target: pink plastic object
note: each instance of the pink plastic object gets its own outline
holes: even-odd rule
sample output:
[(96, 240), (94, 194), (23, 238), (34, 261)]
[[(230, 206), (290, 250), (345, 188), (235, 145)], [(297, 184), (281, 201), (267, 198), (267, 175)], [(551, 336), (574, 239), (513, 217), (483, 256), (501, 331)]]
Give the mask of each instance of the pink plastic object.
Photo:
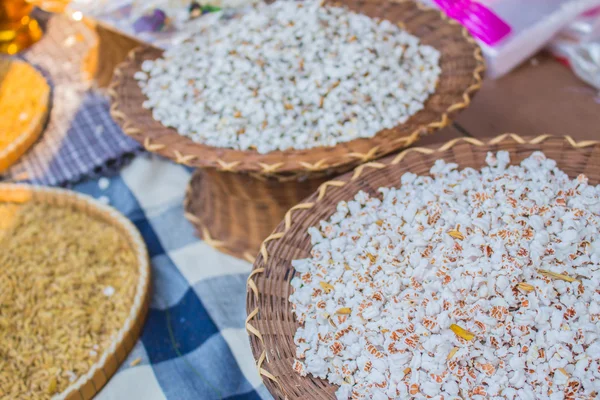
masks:
[(486, 77), (491, 78), (498, 78), (508, 72), (549, 43), (558, 32), (582, 14), (600, 6), (600, 0), (419, 0), (424, 3), (441, 9), (466, 27), (472, 34), (480, 45), (487, 64)]
[(451, 18), (456, 20), (466, 27), (472, 35), (488, 45), (493, 45), (501, 40), (511, 32), (511, 27), (493, 12), (482, 4), (468, 0), (434, 0), (437, 5)]

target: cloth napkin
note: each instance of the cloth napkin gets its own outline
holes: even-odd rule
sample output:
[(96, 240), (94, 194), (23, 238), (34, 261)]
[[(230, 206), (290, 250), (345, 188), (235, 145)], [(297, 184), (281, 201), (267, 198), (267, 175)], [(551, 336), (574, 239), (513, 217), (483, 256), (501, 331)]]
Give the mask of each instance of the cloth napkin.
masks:
[(45, 34), (41, 40), (18, 57), (28, 62), (41, 71), (52, 87), (52, 97), (49, 119), (46, 127), (40, 138), (15, 166), (7, 171), (4, 178), (17, 181), (26, 181), (38, 184), (64, 186), (78, 181), (85, 177), (109, 172), (120, 167), (124, 160), (123, 155), (137, 151), (139, 147), (135, 141), (125, 135), (110, 117), (108, 98), (102, 93), (93, 89), (82, 68), (86, 54), (98, 43), (95, 34), (84, 22), (74, 21), (63, 15), (52, 16), (41, 12), (38, 18), (45, 27)]

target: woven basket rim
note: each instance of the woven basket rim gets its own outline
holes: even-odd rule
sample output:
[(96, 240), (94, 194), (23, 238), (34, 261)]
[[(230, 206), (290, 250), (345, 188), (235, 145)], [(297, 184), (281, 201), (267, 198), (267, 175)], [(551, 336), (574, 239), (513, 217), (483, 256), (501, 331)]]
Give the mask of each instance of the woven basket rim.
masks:
[[(287, 242), (291, 238), (286, 236), (295, 224), (301, 223), (303, 216), (308, 210), (318, 207), (321, 202), (329, 196), (332, 190), (338, 189), (359, 179), (367, 179), (362, 175), (369, 170), (383, 170), (396, 167), (411, 153), (418, 153), (428, 156), (434, 156), (438, 153), (444, 153), (459, 144), (468, 144), (471, 148), (492, 146), (512, 142), (518, 146), (529, 145), (538, 145), (547, 141), (562, 141), (564, 146), (572, 150), (592, 147), (600, 151), (600, 140), (590, 140), (576, 141), (570, 136), (541, 135), (536, 137), (528, 136), (522, 136), (512, 133), (506, 133), (495, 137), (480, 139), (466, 137), (453, 139), (443, 144), (409, 148), (394, 156), (389, 156), (379, 162), (372, 162), (361, 165), (354, 170), (332, 180), (323, 183), (316, 192), (301, 203), (291, 208), (286, 214), (283, 220), (269, 237), (264, 240), (247, 281), (246, 307), (247, 317), (245, 324), (258, 371), (261, 378), (268, 389), (275, 398), (287, 398), (287, 393), (284, 386), (275, 374), (268, 369), (268, 354), (276, 354), (281, 350), (274, 348), (268, 348), (263, 338), (267, 335), (273, 335), (273, 332), (262, 332), (253, 324), (255, 319), (260, 319), (262, 314), (273, 315), (270, 309), (265, 311), (260, 308), (260, 300), (261, 294), (258, 288), (258, 283), (261, 279), (268, 283), (268, 269), (284, 269), (288, 271), (293, 270), (288, 258), (275, 256), (270, 250), (277, 241)], [(309, 374), (301, 380), (320, 381)], [(305, 231), (301, 233), (307, 235)]]
[(217, 251), (231, 256), (240, 258), (252, 264), (255, 260), (254, 254), (249, 251), (245, 251), (241, 254), (235, 251), (235, 247), (225, 241), (219, 240), (211, 235), (211, 231), (206, 224), (204, 224), (200, 218), (189, 211), (191, 202), (193, 201), (194, 192), (192, 186), (192, 178), (186, 188), (183, 204), (184, 210), (184, 218), (193, 226), (195, 226), (201, 236), (201, 240), (209, 246)]
[[(99, 202), (90, 196), (64, 189), (25, 184), (0, 183), (0, 203), (16, 202), (21, 203), (33, 200), (46, 203), (54, 203), (58, 198), (61, 206), (68, 205), (76, 206), (80, 212), (87, 213), (118, 229), (132, 247), (137, 259), (138, 269), (138, 279), (131, 309), (123, 325), (118, 331), (111, 343), (100, 356), (97, 362), (92, 365), (87, 372), (72, 383), (62, 392), (54, 395), (52, 399), (91, 399), (103, 387), (94, 385), (94, 377), (97, 372), (102, 372), (107, 382), (115, 371), (111, 373), (106, 372), (108, 363), (116, 361), (118, 366), (124, 360), (119, 357), (118, 348), (125, 345), (125, 353), (129, 353), (137, 341), (139, 333), (132, 332), (136, 326), (142, 326), (147, 313), (150, 296), (150, 263), (147, 248), (141, 235), (133, 223), (114, 208)], [(83, 393), (82, 388), (91, 382), (94, 393)], [(98, 215), (90, 210), (99, 211)]]
[[(442, 74), (435, 93), (425, 102), (425, 108), (410, 118), (407, 122), (392, 129), (379, 132), (373, 138), (357, 139), (330, 147), (316, 147), (305, 150), (274, 151), (264, 154), (253, 151), (244, 151), (225, 148), (219, 148), (197, 143), (152, 119), (152, 112), (143, 108), (140, 100), (145, 98), (138, 86), (130, 83), (135, 72), (139, 70), (143, 60), (159, 58), (163, 51), (150, 46), (143, 46), (132, 50), (125, 61), (116, 68), (108, 91), (111, 98), (111, 116), (122, 128), (124, 132), (138, 141), (150, 152), (156, 152), (176, 162), (190, 166), (210, 168), (231, 172), (251, 172), (271, 176), (287, 176), (300, 173), (307, 174), (343, 167), (351, 167), (380, 157), (411, 145), (423, 135), (436, 131), (450, 124), (452, 118), (469, 106), (471, 99), (481, 87), (485, 65), (480, 48), (467, 30), (440, 11), (411, 0), (377, 0), (380, 4), (388, 6), (406, 5), (412, 7), (411, 21), (427, 15), (446, 28), (451, 27), (450, 34), (445, 35), (469, 47), (458, 51), (437, 48), (442, 52)], [(469, 71), (461, 72), (459, 78), (469, 78), (468, 83), (450, 93), (451, 102), (443, 112), (435, 111), (430, 98), (443, 95), (438, 89), (444, 76), (444, 71), (451, 71), (452, 58), (457, 56), (469, 61)], [(138, 104), (129, 101), (126, 92), (135, 97)], [(161, 133), (150, 133), (149, 126)], [(424, 34), (410, 32), (421, 39)], [(426, 122), (414, 122), (419, 118), (424, 118)], [(396, 23), (404, 28), (404, 20)], [(410, 133), (399, 131), (410, 128)]]
[(30, 148), (41, 135), (44, 130), (44, 126), (49, 114), (52, 89), (47, 80), (40, 72), (29, 63), (16, 59), (0, 59), (0, 63), (10, 64), (15, 63), (25, 66), (33, 70), (47, 85), (46, 89), (40, 99), (44, 103), (44, 108), (43, 112), (36, 115), (30, 121), (24, 132), (20, 134), (5, 148), (0, 150), (0, 172), (4, 172), (3, 164), (8, 169)]

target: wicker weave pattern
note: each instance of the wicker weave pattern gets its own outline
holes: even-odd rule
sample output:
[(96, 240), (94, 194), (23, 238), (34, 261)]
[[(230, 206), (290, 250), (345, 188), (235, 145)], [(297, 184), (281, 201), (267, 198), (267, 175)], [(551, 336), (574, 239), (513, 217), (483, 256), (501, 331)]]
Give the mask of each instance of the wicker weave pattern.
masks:
[(532, 138), (522, 137), (515, 134), (505, 134), (486, 141), (470, 138), (459, 138), (437, 147), (418, 147), (409, 149), (380, 161), (365, 164), (337, 179), (323, 183), (317, 192), (289, 210), (275, 231), (264, 241), (247, 283), (247, 313), (246, 326), (259, 372), (265, 384), (275, 398), (298, 399), (334, 399), (335, 387), (327, 382), (310, 376), (302, 378), (291, 369), (295, 351), (293, 337), (298, 325), (292, 314), (288, 298), (291, 292), (290, 281), (294, 274), (290, 260), (308, 257), (311, 248), (310, 239), (306, 232), (308, 227), (317, 225), (320, 220), (328, 218), (335, 210), (337, 203), (342, 200), (348, 200), (361, 189), (375, 196), (379, 187), (399, 185), (401, 176), (408, 171), (418, 174), (427, 174), (434, 161), (441, 158), (449, 162), (457, 162), (461, 168), (470, 167), (480, 169), (485, 163), (487, 151), (508, 150), (511, 155), (511, 163), (518, 163), (536, 150), (543, 150), (547, 156), (556, 160), (560, 168), (572, 177), (585, 173), (593, 184), (600, 184), (600, 141), (575, 141), (571, 136), (559, 137), (544, 135)]
[(114, 209), (97, 202), (87, 196), (66, 190), (18, 184), (0, 184), (0, 202), (13, 202), (22, 203), (32, 200), (60, 206), (70, 206), (104, 221), (118, 228), (137, 256), (139, 271), (139, 277), (134, 299), (130, 313), (110, 345), (86, 374), (80, 377), (63, 392), (52, 398), (71, 400), (85, 400), (92, 399), (102, 388), (114, 374), (133, 348), (141, 332), (150, 302), (150, 267), (148, 255), (143, 239), (132, 223)]
[(374, 17), (386, 18), (420, 38), (422, 42), (437, 48), (442, 53), (441, 62), (442, 73), (436, 91), (425, 104), (425, 109), (414, 115), (405, 124), (380, 132), (373, 138), (355, 140), (332, 147), (319, 147), (306, 150), (275, 151), (267, 154), (206, 146), (195, 142), (154, 120), (151, 111), (143, 109), (141, 105), (145, 98), (133, 76), (144, 60), (157, 58), (162, 54), (160, 50), (149, 47), (136, 49), (129, 54), (129, 58), (116, 69), (109, 91), (112, 100), (111, 115), (121, 126), (124, 132), (140, 142), (149, 151), (158, 153), (179, 163), (196, 167), (208, 167), (227, 172), (250, 172), (271, 177), (288, 178), (301, 174), (318, 172), (339, 173), (359, 164), (367, 162), (411, 145), (421, 136), (447, 126), (455, 115), (470, 104), (471, 98), (481, 85), (484, 63), (479, 47), (464, 28), (438, 11), (426, 7), (411, 0), (345, 0), (344, 4), (355, 11)]
[(287, 210), (311, 194), (325, 181), (330, 178), (317, 176), (302, 180), (280, 180), (259, 175), (255, 176), (245, 173), (226, 173), (209, 169), (198, 169), (194, 173), (188, 186), (184, 203), (185, 216), (196, 228), (198, 234), (206, 243), (220, 251), (246, 260), (252, 263), (261, 246), (262, 240), (270, 234), (283, 217)]

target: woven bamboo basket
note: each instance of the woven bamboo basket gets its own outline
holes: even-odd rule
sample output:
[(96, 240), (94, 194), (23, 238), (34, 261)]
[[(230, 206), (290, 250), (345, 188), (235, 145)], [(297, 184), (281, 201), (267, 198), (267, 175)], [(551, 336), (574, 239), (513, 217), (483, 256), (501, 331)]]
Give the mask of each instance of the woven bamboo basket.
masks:
[(421, 136), (445, 127), (458, 112), (469, 106), (472, 95), (480, 88), (484, 64), (479, 47), (461, 26), (438, 11), (423, 6), (410, 0), (345, 0), (344, 4), (353, 10), (370, 16), (388, 19), (419, 38), (425, 44), (431, 45), (441, 52), (441, 75), (435, 92), (427, 101), (424, 109), (410, 118), (407, 122), (392, 129), (381, 131), (373, 138), (355, 140), (332, 147), (319, 147), (306, 150), (273, 151), (267, 154), (212, 147), (196, 143), (154, 120), (151, 111), (141, 108), (145, 98), (133, 76), (144, 60), (157, 59), (162, 51), (147, 47), (135, 49), (116, 70), (109, 91), (112, 99), (111, 114), (127, 134), (142, 143), (148, 151), (155, 152), (179, 163), (198, 168), (190, 185), (186, 205), (187, 215), (204, 239), (221, 250), (237, 256), (251, 259), (258, 250), (260, 243), (272, 230), (288, 209), (314, 190), (331, 176), (347, 171), (356, 166), (411, 145)]
[(148, 255), (145, 243), (139, 232), (131, 222), (116, 210), (97, 201), (90, 197), (67, 190), (20, 184), (0, 184), (0, 203), (25, 203), (31, 201), (40, 202), (63, 207), (68, 206), (78, 210), (117, 228), (136, 254), (138, 263), (138, 277), (133, 305), (125, 322), (114, 337), (111, 344), (91, 367), (87, 373), (81, 376), (62, 392), (54, 395), (52, 399), (79, 400), (85, 400), (92, 399), (102, 388), (114, 374), (133, 348), (140, 334), (148, 311), (150, 300), (150, 267)]
[(485, 165), (485, 158), (488, 151), (506, 150), (510, 152), (511, 164), (518, 163), (535, 151), (542, 150), (548, 157), (557, 161), (559, 167), (573, 178), (582, 173), (587, 174), (591, 184), (600, 184), (600, 141), (589, 141), (577, 142), (570, 137), (539, 136), (534, 138), (525, 138), (512, 134), (506, 134), (484, 142), (476, 139), (466, 138), (455, 139), (437, 148), (432, 147), (407, 149), (396, 156), (390, 156), (378, 162), (367, 163), (334, 180), (323, 183), (315, 193), (288, 211), (283, 221), (263, 243), (248, 282), (246, 327), (259, 372), (267, 388), (276, 399), (335, 399), (334, 391), (338, 388), (325, 381), (311, 376), (301, 377), (291, 367), (295, 356), (294, 334), (299, 326), (292, 313), (288, 299), (292, 291), (290, 282), (295, 273), (290, 261), (309, 257), (311, 245), (307, 229), (330, 217), (335, 212), (338, 201), (352, 199), (361, 190), (378, 197), (377, 189), (381, 187), (399, 187), (401, 176), (406, 172), (427, 175), (435, 160), (441, 159), (458, 164), (460, 168), (470, 167), (478, 169)]

